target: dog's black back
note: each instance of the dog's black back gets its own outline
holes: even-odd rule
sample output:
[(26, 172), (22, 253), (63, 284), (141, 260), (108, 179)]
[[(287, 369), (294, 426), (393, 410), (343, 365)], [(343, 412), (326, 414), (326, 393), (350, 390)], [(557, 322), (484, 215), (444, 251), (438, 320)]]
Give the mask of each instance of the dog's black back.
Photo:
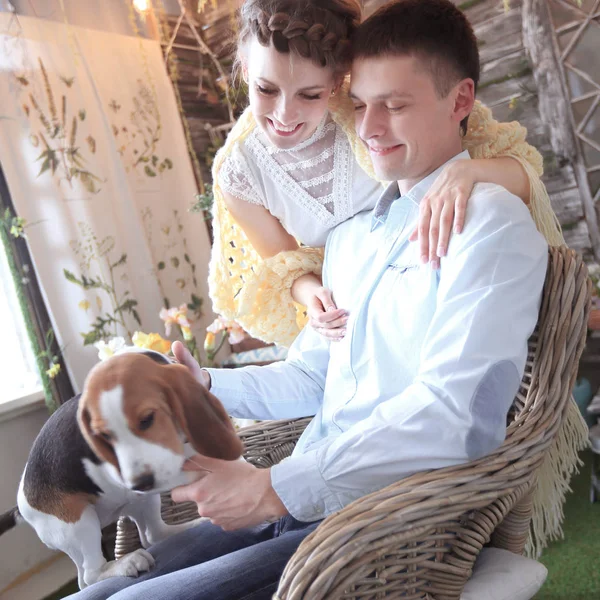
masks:
[(78, 426), (77, 416), (80, 394), (60, 406), (50, 417), (42, 428), (35, 441), (30, 452), (24, 479), (24, 492), (31, 506), (43, 506), (46, 495), (49, 489), (70, 493), (82, 493), (98, 495), (102, 490), (88, 477), (81, 459), (88, 458), (93, 464), (100, 464), (99, 460), (87, 444)]

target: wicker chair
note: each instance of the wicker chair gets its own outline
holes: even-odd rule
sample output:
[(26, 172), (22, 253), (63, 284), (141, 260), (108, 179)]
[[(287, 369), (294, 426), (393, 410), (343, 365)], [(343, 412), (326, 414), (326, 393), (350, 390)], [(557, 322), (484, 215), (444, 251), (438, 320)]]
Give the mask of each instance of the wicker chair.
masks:
[[(458, 600), (480, 551), (486, 543), (521, 554), (528, 536), (531, 514), (531, 496), (536, 480), (536, 473), (566, 413), (579, 359), (584, 346), (591, 291), (587, 270), (580, 257), (568, 248), (551, 248), (542, 305), (537, 328), (530, 340), (526, 372), (509, 417), (506, 440), (501, 447), (484, 458), (467, 464), (417, 474), (362, 498), (327, 518), (300, 546), (287, 565), (275, 597), (279, 600), (317, 600), (395, 598), (406, 600)], [(290, 454), (297, 439), (310, 419), (254, 425), (239, 432), (246, 446), (246, 459), (260, 467), (271, 466)], [(134, 525), (121, 520), (118, 529), (117, 553), (121, 555), (140, 546)], [(164, 518), (185, 520), (197, 516), (194, 504), (175, 507), (165, 497)]]

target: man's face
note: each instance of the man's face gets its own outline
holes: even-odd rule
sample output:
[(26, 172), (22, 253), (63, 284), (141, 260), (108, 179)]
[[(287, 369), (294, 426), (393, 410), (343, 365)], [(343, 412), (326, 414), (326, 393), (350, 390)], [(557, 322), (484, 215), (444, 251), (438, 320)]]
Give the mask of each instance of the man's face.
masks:
[(455, 94), (451, 91), (446, 98), (438, 98), (432, 77), (419, 59), (411, 56), (386, 56), (379, 58), (356, 59), (352, 67), (351, 92), (355, 107), (355, 119), (357, 133), (369, 149), (377, 177), (384, 180), (405, 182), (404, 189), (408, 189), (460, 151), (459, 121), (455, 113)]

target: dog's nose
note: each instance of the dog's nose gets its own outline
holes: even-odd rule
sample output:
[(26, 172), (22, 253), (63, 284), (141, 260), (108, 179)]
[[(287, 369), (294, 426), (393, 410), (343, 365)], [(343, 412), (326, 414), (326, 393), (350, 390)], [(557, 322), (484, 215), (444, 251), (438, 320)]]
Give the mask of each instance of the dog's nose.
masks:
[(153, 489), (155, 484), (155, 478), (153, 473), (147, 473), (140, 476), (134, 480), (134, 484), (132, 487), (133, 490), (138, 491), (148, 491)]

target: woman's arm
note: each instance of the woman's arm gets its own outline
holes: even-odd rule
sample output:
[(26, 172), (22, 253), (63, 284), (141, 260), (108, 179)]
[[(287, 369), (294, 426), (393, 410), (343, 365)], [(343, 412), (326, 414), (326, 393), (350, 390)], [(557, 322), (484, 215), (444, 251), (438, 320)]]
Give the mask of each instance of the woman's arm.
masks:
[(515, 159), (508, 156), (488, 159), (461, 159), (453, 161), (445, 167), (421, 202), (418, 226), (410, 237), (411, 242), (419, 239), (421, 261), (426, 262), (431, 261), (433, 268), (439, 268), (439, 258), (445, 256), (452, 229), (456, 233), (460, 233), (464, 225), (467, 203), (475, 184), (481, 182), (494, 183), (500, 185), (516, 196), (520, 197), (525, 203), (529, 204), (530, 184), (525, 168)]
[(299, 246), (294, 237), (288, 233), (278, 219), (262, 206), (245, 201), (226, 192), (222, 193), (229, 211), (239, 225), (254, 248), (263, 259), (274, 256), (283, 251), (297, 250)]
[[(247, 238), (263, 260), (285, 251), (297, 250), (299, 246), (294, 237), (286, 231), (280, 221), (262, 206), (245, 201), (223, 191), (225, 203), (229, 211), (244, 232)], [(311, 325), (324, 336), (331, 339), (340, 339), (346, 333), (343, 328), (347, 321), (347, 312), (336, 308), (330, 291), (323, 288), (320, 276), (309, 273), (300, 277), (294, 282), (290, 291), (294, 301), (306, 306)]]
[(475, 182), (483, 182), (494, 183), (503, 187), (514, 195), (522, 199), (527, 204), (529, 204), (530, 196), (530, 182), (526, 172), (522, 165), (515, 159), (511, 157), (497, 157), (499, 158), (481, 159), (474, 159), (464, 162), (469, 164), (463, 166), (472, 171), (472, 175)]

